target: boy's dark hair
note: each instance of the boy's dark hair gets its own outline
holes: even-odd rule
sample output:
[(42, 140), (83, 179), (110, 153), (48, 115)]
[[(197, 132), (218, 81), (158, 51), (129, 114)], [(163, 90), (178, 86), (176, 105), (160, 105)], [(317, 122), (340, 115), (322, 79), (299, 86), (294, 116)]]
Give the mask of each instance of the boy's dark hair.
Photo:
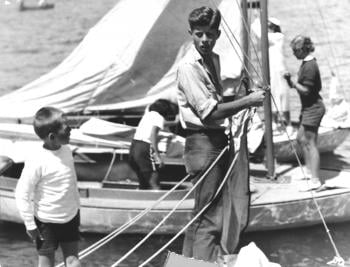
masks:
[(33, 123), (35, 133), (37, 134), (39, 138), (43, 139), (47, 137), (50, 133), (54, 132), (55, 133), (59, 130), (62, 124), (62, 120), (63, 112), (60, 110), (56, 108), (52, 107), (43, 107), (36, 112)]
[(219, 29), (219, 27), (221, 20), (221, 14), (219, 10), (217, 9), (213, 10), (212, 8), (206, 6), (202, 6), (202, 7), (194, 9), (189, 15), (188, 20), (190, 27), (191, 31), (192, 30), (196, 27), (201, 26), (208, 26), (213, 29)]
[(159, 99), (157, 100), (149, 106), (149, 111), (153, 111), (158, 112), (161, 116), (165, 118), (169, 116), (175, 116), (178, 112), (178, 108), (177, 104), (171, 102), (171, 101), (164, 99)]

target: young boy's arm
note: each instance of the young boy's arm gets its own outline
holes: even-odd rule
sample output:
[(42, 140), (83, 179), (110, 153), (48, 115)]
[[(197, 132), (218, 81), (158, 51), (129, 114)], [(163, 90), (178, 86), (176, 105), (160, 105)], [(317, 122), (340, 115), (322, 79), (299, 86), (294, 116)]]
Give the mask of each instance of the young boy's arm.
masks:
[(27, 161), (23, 170), (15, 191), (16, 204), (20, 214), (23, 220), (28, 233), (31, 238), (35, 241), (36, 237), (41, 235), (37, 232), (37, 228), (34, 219), (34, 208), (33, 201), (34, 191), (37, 183), (39, 179), (39, 173), (38, 169), (34, 167), (36, 165), (31, 162)]
[(164, 163), (160, 155), (158, 148), (158, 134), (160, 130), (160, 128), (156, 126), (153, 126), (152, 132), (151, 135), (151, 144), (154, 150), (156, 158), (159, 162), (159, 166), (160, 168), (163, 167)]

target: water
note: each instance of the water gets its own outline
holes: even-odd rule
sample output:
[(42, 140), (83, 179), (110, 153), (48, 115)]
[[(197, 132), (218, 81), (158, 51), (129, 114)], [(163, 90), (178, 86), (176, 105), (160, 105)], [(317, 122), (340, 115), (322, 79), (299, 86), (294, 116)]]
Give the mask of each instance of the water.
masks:
[[(15, 6), (15, 0), (8, 0), (11, 4), (5, 5), (5, 0), (0, 0), (0, 95), (4, 94), (20, 87), (52, 69), (64, 59), (82, 39), (88, 30), (115, 4), (117, 0), (64, 0), (56, 1), (55, 9), (44, 11), (18, 12)], [(330, 0), (326, 1), (307, 1), (301, 0), (289, 1), (287, 5), (278, 0), (270, 0), (270, 14), (282, 20), (282, 28), (286, 36), (287, 43), (298, 33), (307, 34), (314, 39), (316, 46), (316, 56), (319, 62), (323, 79), (325, 86), (321, 93), (326, 97), (328, 93), (327, 86), (330, 75), (330, 69), (338, 66), (337, 71), (340, 75), (343, 89), (350, 87), (350, 60), (349, 35), (350, 21), (349, 15), (350, 5), (349, 1)], [(322, 225), (300, 229), (243, 234), (242, 245), (246, 244), (250, 241), (254, 241), (272, 261), (280, 263), (283, 267), (326, 266), (327, 261), (333, 258), (334, 252), (325, 231)], [(37, 261), (35, 250), (26, 235), (23, 225), (0, 222), (0, 263), (2, 267), (35, 266)], [(82, 266), (110, 266), (140, 240), (144, 236), (138, 235), (125, 235), (119, 237), (84, 260)], [(148, 257), (169, 240), (171, 236), (154, 236), (125, 261), (121, 266), (136, 266)], [(343, 223), (329, 226), (333, 237), (341, 255), (350, 262), (350, 223)], [(350, 137), (347, 142), (335, 152), (344, 156), (335, 156), (331, 154), (322, 158), (323, 163), (348, 169), (350, 165)], [(285, 48), (287, 65), (292, 74), (296, 72), (299, 64), (292, 56), (287, 44)], [(104, 236), (94, 234), (82, 234), (81, 249), (85, 248)], [(180, 253), (182, 242), (182, 236), (171, 245), (168, 250)], [(298, 98), (294, 95), (292, 117), (297, 118), (299, 107)], [(161, 266), (165, 256), (165, 252), (149, 266)], [(323, 20), (319, 13), (322, 9), (328, 11), (323, 13)], [(332, 50), (328, 44), (328, 40), (334, 44)], [(28, 0), (30, 4), (35, 4), (36, 0)], [(348, 93), (344, 96), (349, 99)]]
[[(327, 262), (331, 260), (335, 254), (324, 229), (321, 225), (312, 227), (288, 230), (261, 232), (244, 234), (241, 245), (245, 245), (252, 241), (265, 253), (271, 261), (278, 262), (284, 267), (316, 267), (327, 266)], [(36, 266), (37, 260), (34, 247), (26, 236), (24, 226), (16, 224), (0, 222), (0, 264), (4, 267), (31, 266)], [(144, 237), (141, 235), (125, 235), (119, 237), (86, 258), (82, 262), (84, 266), (110, 266), (121, 257), (139, 241)], [(169, 240), (172, 236), (154, 236), (123, 262), (120, 266), (137, 266), (147, 259), (159, 248)], [(350, 223), (329, 225), (333, 237), (337, 245), (340, 254), (350, 265)], [(82, 234), (82, 239), (80, 244), (82, 250), (103, 237), (102, 235), (92, 234)], [(171, 251), (181, 253), (182, 236), (168, 248)], [(168, 252), (165, 252), (154, 260), (149, 266), (161, 266)], [(62, 258), (59, 251), (56, 257), (58, 261)]]

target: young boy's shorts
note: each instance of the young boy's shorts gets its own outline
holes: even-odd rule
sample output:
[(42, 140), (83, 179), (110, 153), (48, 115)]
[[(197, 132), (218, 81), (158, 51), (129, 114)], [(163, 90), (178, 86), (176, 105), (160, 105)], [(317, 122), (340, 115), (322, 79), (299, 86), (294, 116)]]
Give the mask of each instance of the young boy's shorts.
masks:
[(66, 223), (61, 224), (51, 223), (42, 222), (35, 218), (35, 222), (39, 231), (44, 239), (42, 240), (37, 239), (36, 243), (36, 247), (39, 255), (49, 255), (54, 253), (60, 243), (66, 242), (70, 242), (79, 241), (79, 234), (80, 216), (79, 211), (76, 216), (70, 221)]

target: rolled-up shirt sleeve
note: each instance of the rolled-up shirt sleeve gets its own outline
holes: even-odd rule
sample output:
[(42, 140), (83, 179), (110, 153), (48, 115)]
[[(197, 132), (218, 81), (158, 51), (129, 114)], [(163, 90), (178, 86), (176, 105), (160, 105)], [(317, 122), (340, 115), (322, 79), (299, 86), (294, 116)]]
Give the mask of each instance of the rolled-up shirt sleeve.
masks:
[(202, 70), (198, 68), (195, 64), (187, 63), (179, 66), (177, 76), (179, 89), (185, 94), (188, 103), (193, 111), (202, 121), (206, 119), (212, 111), (217, 107), (218, 101), (215, 97), (210, 91), (210, 89), (215, 90), (210, 83), (203, 78), (204, 77), (199, 74)]

